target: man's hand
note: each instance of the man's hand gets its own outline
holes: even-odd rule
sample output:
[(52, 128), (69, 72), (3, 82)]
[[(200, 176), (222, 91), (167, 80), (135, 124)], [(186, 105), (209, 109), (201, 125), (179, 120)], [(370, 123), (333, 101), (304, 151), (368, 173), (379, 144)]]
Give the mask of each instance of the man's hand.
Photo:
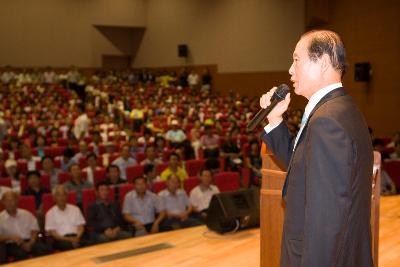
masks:
[(113, 238), (115, 235), (113, 229), (109, 228), (108, 228), (104, 231), (104, 235), (105, 235), (109, 238)]
[(33, 242), (27, 241), (28, 242), (23, 242), (21, 246), (22, 249), (27, 252), (30, 252), (32, 248), (33, 244)]
[[(271, 112), (267, 115), (268, 120), (271, 125), (277, 125), (283, 120), (282, 116), (283, 114), (288, 108), (290, 101), (290, 93), (288, 93), (283, 101), (279, 102)], [(270, 91), (263, 95), (260, 99), (260, 107), (265, 109), (266, 108), (271, 104), (271, 98), (275, 91), (276, 91), (277, 87), (273, 87)]]
[(9, 239), (14, 242), (18, 245), (22, 245), (24, 241), (23, 242), (23, 238), (22, 240), (21, 238), (17, 236), (14, 236)]
[(188, 219), (188, 213), (186, 212), (181, 212), (183, 213), (179, 214), (179, 217), (181, 221), (184, 221)]
[(150, 233), (154, 234), (152, 233), (158, 233), (159, 231), (159, 225), (156, 223), (155, 222), (152, 226)]
[(136, 222), (132, 225), (134, 226), (136, 230), (144, 230), (145, 229), (144, 225), (140, 222), (138, 221), (134, 221)]

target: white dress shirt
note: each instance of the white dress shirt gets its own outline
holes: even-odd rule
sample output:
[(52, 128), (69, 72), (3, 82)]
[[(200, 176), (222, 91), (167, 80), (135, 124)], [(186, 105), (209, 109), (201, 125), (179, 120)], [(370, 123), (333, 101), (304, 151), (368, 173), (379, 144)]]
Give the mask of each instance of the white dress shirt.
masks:
[(199, 185), (192, 189), (190, 193), (190, 202), (198, 211), (202, 211), (203, 210), (208, 209), (212, 196), (219, 193), (219, 191), (218, 187), (214, 185), (210, 185), (209, 188), (204, 188)]
[(38, 223), (36, 219), (31, 212), (18, 208), (15, 216), (10, 216), (6, 210), (3, 210), (0, 214), (0, 235), (9, 236), (17, 236), (25, 240), (30, 239), (32, 231), (39, 231)]
[(59, 209), (58, 205), (54, 205), (46, 214), (45, 223), (45, 230), (48, 231), (52, 230), (59, 234), (63, 236), (67, 234), (78, 234), (78, 227), (85, 224), (85, 220), (79, 208), (75, 205), (67, 204), (64, 210)]

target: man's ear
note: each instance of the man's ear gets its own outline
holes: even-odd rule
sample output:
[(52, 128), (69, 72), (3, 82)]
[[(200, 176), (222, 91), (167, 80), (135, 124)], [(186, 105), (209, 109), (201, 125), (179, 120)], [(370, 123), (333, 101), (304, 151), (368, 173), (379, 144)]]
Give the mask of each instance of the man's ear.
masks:
[(319, 58), (321, 66), (321, 70), (324, 74), (329, 68), (330, 66), (331, 68), (331, 62), (329, 56), (327, 54), (323, 54), (320, 58), (320, 60)]

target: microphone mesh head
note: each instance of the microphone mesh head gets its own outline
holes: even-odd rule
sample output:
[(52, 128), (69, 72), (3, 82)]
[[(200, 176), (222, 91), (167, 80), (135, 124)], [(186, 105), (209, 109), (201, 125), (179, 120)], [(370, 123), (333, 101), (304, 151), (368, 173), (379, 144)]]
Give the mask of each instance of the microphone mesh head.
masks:
[(272, 98), (277, 100), (280, 101), (284, 100), (286, 96), (290, 91), (289, 87), (285, 84), (280, 84), (277, 89), (273, 95)]

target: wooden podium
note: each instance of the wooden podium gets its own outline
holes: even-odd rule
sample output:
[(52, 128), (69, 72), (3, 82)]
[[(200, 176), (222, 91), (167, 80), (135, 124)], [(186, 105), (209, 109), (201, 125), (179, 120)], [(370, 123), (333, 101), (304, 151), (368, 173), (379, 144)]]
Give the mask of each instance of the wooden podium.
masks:
[(260, 226), (261, 234), (260, 238), (261, 246), (261, 267), (278, 267), (280, 262), (281, 240), (283, 227), (284, 213), (284, 202), (282, 198), (282, 190), (286, 176), (286, 172), (283, 167), (279, 165), (272, 152), (268, 151), (265, 144), (263, 144), (261, 153), (263, 162), (262, 167), (262, 185), (260, 195), (260, 221), (261, 219)]
[[(280, 266), (280, 254), (284, 215), (284, 202), (282, 198), (282, 190), (286, 175), (284, 167), (280, 165), (271, 152), (267, 150), (265, 144), (263, 144), (261, 153), (263, 162), (262, 171), (262, 185), (260, 194), (260, 218), (261, 222), (260, 227), (261, 233), (260, 240), (261, 258), (260, 262), (261, 267), (276, 267)], [(378, 252), (379, 230), (380, 186), (380, 166), (373, 176), (372, 183), (371, 220), (372, 246), (372, 252), (374, 263), (374, 267), (378, 267)], [(380, 162), (380, 154), (374, 151), (374, 161), (376, 165)]]

